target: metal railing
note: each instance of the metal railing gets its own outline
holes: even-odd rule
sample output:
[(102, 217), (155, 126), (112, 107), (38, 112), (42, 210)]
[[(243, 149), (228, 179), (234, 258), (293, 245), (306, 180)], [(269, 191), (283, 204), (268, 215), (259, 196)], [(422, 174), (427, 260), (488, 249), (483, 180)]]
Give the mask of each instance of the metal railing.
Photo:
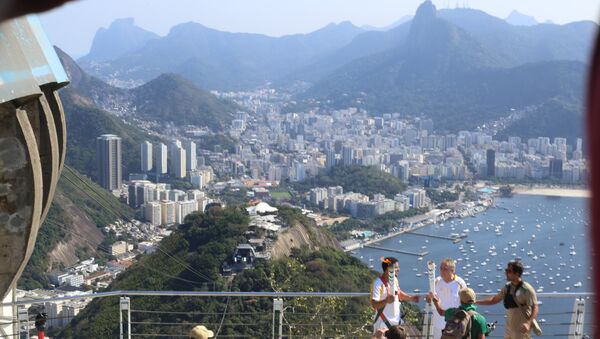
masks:
[[(12, 321), (1, 321), (0, 326), (12, 325), (13, 333), (0, 334), (0, 338), (29, 338), (32, 317), (36, 314), (27, 314), (28, 306), (39, 304), (62, 302), (71, 300), (119, 297), (119, 322), (118, 326), (120, 338), (186, 338), (190, 329), (199, 324), (204, 325), (216, 332), (216, 337), (231, 338), (257, 337), (288, 338), (371, 338), (371, 328), (374, 312), (364, 313), (347, 312), (338, 306), (336, 314), (319, 313), (319, 305), (327, 305), (327, 301), (346, 301), (352, 299), (362, 299), (358, 303), (368, 303), (369, 293), (319, 292), (250, 292), (170, 291), (120, 291), (115, 291), (85, 294), (52, 298), (19, 300), (13, 303), (0, 304), (0, 307), (11, 306), (19, 306), (19, 311)], [(538, 318), (544, 333), (541, 337), (586, 338), (592, 331), (594, 325), (585, 309), (586, 300), (593, 298), (593, 293), (538, 293), (538, 300), (543, 301)], [(138, 297), (213, 298), (239, 298), (245, 302), (265, 298), (272, 299), (272, 312), (256, 311), (240, 311), (240, 309), (207, 312), (194, 309), (186, 309), (165, 311), (148, 309), (143, 309)], [(425, 303), (425, 308), (411, 315), (411, 319), (406, 321), (409, 328), (409, 337), (418, 338), (432, 338), (431, 306)], [(480, 307), (478, 311), (489, 321), (498, 321), (497, 329), (487, 337), (492, 338), (502, 338), (504, 330), (504, 309), (498, 307)], [(300, 306), (299, 300), (312, 300), (308, 308)], [(489, 293), (479, 293), (480, 298), (493, 295)], [(73, 318), (53, 316), (48, 320), (57, 320), (61, 318)], [(331, 312), (324, 306), (325, 312)]]

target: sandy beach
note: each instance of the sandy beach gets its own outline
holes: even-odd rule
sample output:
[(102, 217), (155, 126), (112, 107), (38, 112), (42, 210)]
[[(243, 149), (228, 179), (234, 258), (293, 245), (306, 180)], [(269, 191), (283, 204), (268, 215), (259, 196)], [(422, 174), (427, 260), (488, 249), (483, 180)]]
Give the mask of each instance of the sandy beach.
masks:
[(516, 194), (538, 195), (547, 196), (566, 197), (570, 197), (591, 198), (591, 191), (581, 188), (582, 189), (560, 188), (538, 187), (531, 188), (526, 186), (517, 186), (519, 187), (514, 187), (513, 192)]

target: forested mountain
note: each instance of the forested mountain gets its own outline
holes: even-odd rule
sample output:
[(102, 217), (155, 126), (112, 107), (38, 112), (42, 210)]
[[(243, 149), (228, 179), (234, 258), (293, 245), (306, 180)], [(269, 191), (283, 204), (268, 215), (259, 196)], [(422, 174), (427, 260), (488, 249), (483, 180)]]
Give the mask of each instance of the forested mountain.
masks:
[(234, 112), (241, 108), (230, 101), (220, 99), (193, 84), (180, 76), (173, 74), (163, 74), (145, 84), (133, 89), (124, 89), (112, 86), (82, 70), (76, 62), (65, 53), (57, 49), (62, 62), (71, 80), (71, 84), (68, 91), (74, 91), (76, 95), (90, 99), (91, 103), (96, 108), (110, 111), (122, 116), (133, 115), (143, 120), (151, 120), (163, 123), (173, 122), (179, 125), (187, 125), (206, 126), (215, 131), (221, 131), (230, 124)]
[(474, 37), (486, 50), (490, 50), (499, 57), (499, 66), (511, 67), (534, 62), (558, 60), (572, 60), (587, 63), (590, 56), (593, 41), (598, 25), (591, 21), (585, 21), (575, 22), (563, 25), (549, 24), (539, 24), (532, 26), (514, 26), (500, 19), (487, 14), (482, 11), (471, 9), (445, 9), (437, 11), (439, 17), (461, 28)]
[(168, 122), (172, 122), (179, 126), (186, 125), (206, 126), (215, 131), (223, 131), (230, 125), (234, 111), (241, 110), (239, 106), (229, 101), (220, 99), (196, 86), (188, 80), (178, 75), (170, 73), (162, 75), (141, 86), (128, 91), (137, 116), (143, 119)]
[[(161, 250), (144, 257), (131, 268), (119, 276), (110, 286), (110, 290), (166, 290), (199, 291), (207, 289), (239, 291), (362, 291), (376, 275), (357, 259), (333, 248), (322, 248), (316, 251), (310, 251), (305, 248), (293, 250), (290, 256), (257, 264), (255, 268), (246, 270), (229, 281), (219, 275), (220, 264), (232, 253), (237, 244), (244, 241), (249, 219), (243, 208), (232, 207), (227, 209), (214, 208), (203, 214), (190, 214), (174, 233), (161, 243)], [(132, 327), (133, 333), (151, 333), (185, 335), (191, 328), (187, 326), (174, 327), (156, 326), (152, 322), (180, 323), (184, 324), (190, 321), (187, 312), (196, 312), (193, 319), (195, 323), (205, 324), (215, 331), (226, 306), (227, 312), (220, 335), (233, 337), (240, 335), (262, 338), (270, 336), (272, 327), (270, 321), (272, 302), (267, 298), (246, 299), (241, 298), (184, 298), (133, 297), (132, 304), (139, 310), (151, 310), (153, 313), (136, 313), (136, 323)], [(294, 308), (295, 312), (315, 314), (314, 318), (294, 321), (303, 323), (310, 322), (326, 325), (327, 333), (363, 333), (362, 327), (371, 320), (372, 312), (367, 301), (358, 298), (329, 300), (302, 298), (286, 300), (286, 305)], [(117, 297), (93, 300), (56, 338), (111, 338), (118, 335), (118, 314), (115, 310), (119, 301)], [(286, 219), (301, 217), (300, 211), (289, 209)], [(343, 314), (365, 314), (351, 321), (344, 321)], [(322, 232), (315, 224), (306, 224), (310, 232)], [(301, 327), (292, 330), (295, 335), (306, 334), (306, 328)], [(407, 320), (415, 317), (415, 313), (409, 313)], [(163, 312), (159, 319), (156, 312)]]

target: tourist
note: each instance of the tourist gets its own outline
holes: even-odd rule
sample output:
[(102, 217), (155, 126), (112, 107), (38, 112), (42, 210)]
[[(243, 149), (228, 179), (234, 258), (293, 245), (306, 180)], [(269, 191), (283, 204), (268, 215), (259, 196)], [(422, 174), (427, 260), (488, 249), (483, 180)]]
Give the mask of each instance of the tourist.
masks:
[[(445, 309), (441, 306), (441, 302), (440, 298), (430, 292), (428, 297), (432, 299), (437, 312), (433, 313), (444, 317), (444, 328), (440, 331), (440, 336), (443, 329), (446, 334), (450, 334), (450, 332), (459, 330), (463, 328), (466, 329), (470, 328), (470, 338), (475, 339), (484, 339), (488, 331), (486, 320), (481, 314), (477, 313), (477, 308), (475, 304), (476, 300), (476, 294), (471, 288), (463, 288), (458, 292), (459, 298), (459, 306)], [(458, 321), (467, 315), (471, 317), (465, 321), (471, 324), (468, 326), (453, 326), (453, 324), (458, 324)], [(467, 335), (467, 333), (462, 333), (461, 337)], [(464, 311), (465, 313), (459, 314), (460, 311)], [(437, 332), (434, 337), (438, 337)]]
[(409, 300), (415, 302), (419, 301), (419, 296), (411, 296), (402, 291), (399, 287), (397, 276), (399, 271), (399, 264), (397, 259), (392, 257), (387, 257), (382, 259), (382, 275), (373, 282), (371, 289), (371, 306), (377, 311), (377, 315), (373, 325), (373, 333), (376, 334), (379, 329), (388, 329), (395, 325), (401, 324), (401, 305), (400, 301)]
[(214, 335), (213, 331), (208, 330), (205, 326), (200, 325), (195, 327), (194, 327), (190, 333), (189, 336), (190, 339), (205, 339), (212, 338)]
[(531, 338), (530, 332), (533, 330), (536, 334), (541, 335), (541, 331), (536, 321), (538, 312), (537, 297), (534, 288), (528, 283), (521, 279), (524, 269), (521, 262), (509, 262), (505, 271), (508, 283), (503, 287), (497, 295), (477, 302), (477, 305), (493, 305), (503, 301), (507, 316), (504, 339), (526, 339)]
[[(446, 258), (441, 261), (439, 268), (440, 274), (435, 281), (435, 289), (434, 293), (443, 309), (449, 309), (459, 307), (461, 303), (459, 296), (459, 291), (467, 287), (465, 281), (455, 273), (456, 266), (454, 260), (450, 258)], [(433, 339), (439, 339), (441, 336), (442, 330), (445, 326), (446, 322), (443, 315), (433, 311)], [(431, 302), (429, 297), (427, 301)]]

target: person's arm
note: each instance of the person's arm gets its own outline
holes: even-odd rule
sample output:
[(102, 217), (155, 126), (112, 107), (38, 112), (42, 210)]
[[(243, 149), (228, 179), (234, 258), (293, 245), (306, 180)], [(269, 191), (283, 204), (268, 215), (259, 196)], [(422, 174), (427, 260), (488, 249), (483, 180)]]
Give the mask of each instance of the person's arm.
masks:
[(532, 305), (532, 310), (531, 315), (527, 321), (522, 325), (521, 330), (523, 333), (527, 333), (531, 330), (533, 326), (533, 322), (537, 317), (539, 309), (537, 303), (536, 303)]
[(398, 299), (401, 301), (408, 301), (406, 300), (412, 301), (418, 303), (419, 301), (419, 297), (418, 295), (412, 296), (409, 295), (403, 291), (399, 289), (398, 292)]
[(476, 305), (494, 305), (498, 303), (503, 299), (497, 295), (496, 296), (490, 297), (482, 300), (478, 300), (476, 301)]
[(383, 298), (380, 292), (380, 290), (381, 286), (377, 282), (374, 282), (371, 288), (371, 298), (370, 303), (372, 308), (376, 310), (383, 308), (386, 304), (394, 302), (395, 298), (395, 296), (388, 296), (387, 298)]
[(441, 306), (439, 302), (439, 298), (434, 295), (430, 292), (428, 296), (433, 302), (434, 306), (435, 306), (436, 310), (440, 316), (444, 316), (445, 315), (445, 311)]
[(498, 303), (503, 300), (506, 292), (504, 286), (495, 296), (491, 297), (485, 299), (477, 300), (475, 304), (478, 305), (494, 305)]
[(378, 310), (386, 306), (386, 304), (393, 303), (394, 301), (394, 296), (388, 296), (386, 299), (380, 300), (379, 301), (371, 299), (371, 306), (376, 310)]
[(532, 308), (532, 314), (530, 320), (531, 323), (534, 320), (532, 319), (536, 319), (538, 315), (539, 307), (537, 304), (534, 304)]
[(485, 334), (481, 333), (480, 332), (477, 336), (477, 339), (485, 339)]

